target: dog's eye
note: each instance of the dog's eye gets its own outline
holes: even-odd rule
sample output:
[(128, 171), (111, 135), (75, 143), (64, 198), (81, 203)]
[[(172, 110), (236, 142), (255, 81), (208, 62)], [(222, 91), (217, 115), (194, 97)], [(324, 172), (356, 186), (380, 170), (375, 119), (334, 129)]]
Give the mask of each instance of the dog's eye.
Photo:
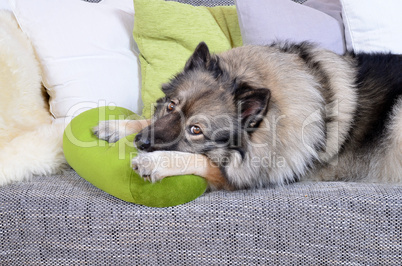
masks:
[(171, 112), (172, 111), (175, 109), (176, 104), (172, 101), (168, 104), (167, 109), (167, 111)]
[(190, 127), (190, 133), (194, 135), (198, 135), (202, 133), (202, 131), (200, 127), (198, 126), (193, 125), (193, 126)]

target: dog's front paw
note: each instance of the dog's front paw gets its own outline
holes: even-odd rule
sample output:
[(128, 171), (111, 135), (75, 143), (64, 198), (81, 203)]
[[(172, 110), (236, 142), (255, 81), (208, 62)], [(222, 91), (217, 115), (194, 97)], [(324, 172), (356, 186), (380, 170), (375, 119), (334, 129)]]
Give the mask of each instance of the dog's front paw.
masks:
[(169, 159), (166, 154), (162, 151), (154, 151), (156, 152), (144, 153), (140, 154), (132, 160), (132, 168), (141, 176), (145, 179), (150, 181), (154, 183), (162, 179), (168, 175), (169, 171), (169, 167), (165, 167), (169, 164), (167, 162)]
[(112, 143), (116, 142), (125, 135), (124, 132), (120, 131), (125, 129), (123, 127), (123, 129), (119, 126), (119, 122), (115, 120), (110, 120), (108, 121), (100, 121), (98, 125), (92, 129), (93, 132), (99, 139), (109, 141), (107, 142)]

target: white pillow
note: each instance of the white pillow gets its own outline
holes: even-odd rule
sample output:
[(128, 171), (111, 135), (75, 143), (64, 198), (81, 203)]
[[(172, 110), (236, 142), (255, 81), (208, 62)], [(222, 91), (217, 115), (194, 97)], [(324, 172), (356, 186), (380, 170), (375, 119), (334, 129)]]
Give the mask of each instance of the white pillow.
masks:
[(241, 31), (244, 44), (252, 44), (265, 45), (274, 42), (285, 42), (283, 41), (297, 42), (308, 41), (316, 43), (322, 47), (333, 51), (339, 54), (343, 54), (345, 50), (342, 21), (340, 21), (340, 4), (339, 0), (316, 1), (307, 1), (312, 7), (307, 6), (287, 0), (235, 0), (239, 21)]
[(367, 0), (363, 1), (353, 0), (341, 0), (343, 8), (342, 12), (345, 28), (345, 34), (347, 49), (357, 52), (390, 52), (398, 54), (402, 54), (402, 0)]
[(85, 110), (102, 105), (115, 105), (127, 108), (137, 113), (142, 109), (140, 102), (140, 80), (138, 55), (135, 51), (135, 44), (132, 34), (134, 19), (134, 9), (132, 0), (104, 0), (99, 3), (91, 3), (78, 0), (10, 0), (10, 5), (22, 29), (29, 37), (39, 58), (43, 74), (43, 84), (47, 89), (50, 96), (50, 109), (55, 118), (59, 119), (70, 118)]
[(0, 0), (0, 10), (11, 10), (9, 3), (9, 1), (7, 0)]

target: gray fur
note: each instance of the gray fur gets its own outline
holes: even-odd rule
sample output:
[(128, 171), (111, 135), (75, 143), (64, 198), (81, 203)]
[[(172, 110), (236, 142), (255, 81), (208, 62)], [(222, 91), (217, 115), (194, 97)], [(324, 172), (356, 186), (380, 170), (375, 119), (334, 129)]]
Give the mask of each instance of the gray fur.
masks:
[[(302, 179), (401, 182), (402, 164), (402, 81), (394, 75), (402, 76), (402, 60), (400, 56), (391, 57), (394, 74), (382, 81), (378, 75), (368, 75), (380, 70), (364, 71), (368, 64), (380, 66), (371, 55), (350, 55), (340, 56), (305, 43), (295, 45), (247, 46), (236, 48), (218, 55), (210, 54), (206, 45), (201, 43), (186, 64), (184, 70), (162, 87), (166, 97), (158, 101), (153, 124), (143, 130), (136, 138), (137, 144), (143, 144), (143, 150), (150, 152), (158, 150), (179, 151), (205, 155), (220, 168), (228, 183), (235, 188), (259, 187), (274, 184), (284, 184)], [(203, 134), (193, 135), (191, 130), (194, 125), (201, 128)], [(175, 107), (170, 112), (166, 106), (170, 104)], [(375, 109), (384, 110), (377, 115)], [(379, 55), (375, 55), (382, 60), (388, 60)]]

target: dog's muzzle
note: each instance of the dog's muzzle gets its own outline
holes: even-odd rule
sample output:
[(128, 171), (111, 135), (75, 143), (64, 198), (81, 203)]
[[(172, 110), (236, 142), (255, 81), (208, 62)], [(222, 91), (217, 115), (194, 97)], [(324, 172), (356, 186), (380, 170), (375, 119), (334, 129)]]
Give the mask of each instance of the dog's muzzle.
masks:
[(137, 134), (135, 138), (135, 144), (137, 148), (138, 149), (143, 151), (147, 151), (151, 148), (151, 144), (150, 137), (149, 139), (146, 133), (145, 137), (141, 132)]
[(143, 129), (136, 135), (135, 140), (135, 144), (139, 150), (143, 151), (150, 152), (157, 150), (171, 150), (175, 149), (177, 142), (181, 139), (180, 137), (182, 133), (181, 128), (181, 118), (180, 113), (176, 112), (172, 113), (164, 116), (155, 121), (154, 123)]

